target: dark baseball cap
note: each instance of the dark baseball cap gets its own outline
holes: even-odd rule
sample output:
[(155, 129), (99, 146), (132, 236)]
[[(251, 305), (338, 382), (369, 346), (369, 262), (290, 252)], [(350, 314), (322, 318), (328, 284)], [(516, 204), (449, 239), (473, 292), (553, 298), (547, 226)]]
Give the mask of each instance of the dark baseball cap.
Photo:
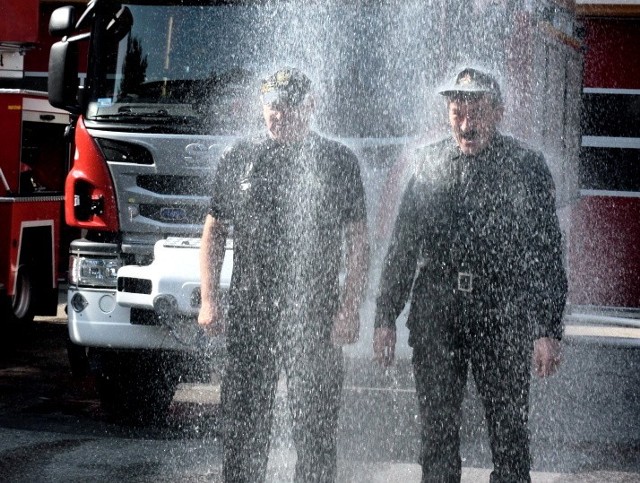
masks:
[(502, 102), (502, 97), (500, 87), (496, 79), (490, 74), (474, 68), (467, 67), (458, 73), (452, 82), (437, 92), (448, 98), (465, 97), (487, 94), (493, 97), (497, 102)]
[(311, 82), (309, 78), (297, 68), (284, 68), (279, 70), (262, 81), (260, 91), (263, 104), (284, 104), (288, 106), (295, 106), (300, 104), (311, 90)]

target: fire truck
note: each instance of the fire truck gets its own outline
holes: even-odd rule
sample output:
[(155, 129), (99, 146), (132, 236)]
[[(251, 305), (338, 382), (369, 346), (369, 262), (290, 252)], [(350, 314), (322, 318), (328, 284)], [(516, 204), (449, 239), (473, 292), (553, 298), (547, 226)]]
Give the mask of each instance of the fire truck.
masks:
[(54, 42), (47, 32), (48, 18), (54, 7), (50, 4), (44, 5), (38, 0), (5, 3), (0, 21), (0, 130), (3, 136), (0, 146), (0, 223), (3, 227), (0, 236), (0, 275), (1, 308), (0, 321), (6, 329), (10, 323), (12, 328), (20, 327), (33, 320), (34, 315), (56, 315), (58, 301), (58, 283), (66, 277), (68, 251), (67, 234), (63, 219), (63, 185), (68, 166), (67, 146), (64, 140), (64, 132), (70, 120), (69, 112), (51, 106), (48, 101), (46, 84), (49, 46)]
[[(543, 148), (556, 179), (560, 212), (565, 213), (576, 196), (582, 56), (575, 34), (574, 2), (566, 0), (492, 2), (480, 0), (462, 3), (451, 0), (392, 2), (268, 2), (185, 0), (91, 0), (87, 6), (69, 5), (53, 11), (49, 32), (60, 39), (51, 48), (49, 64), (49, 100), (52, 105), (73, 115), (69, 134), (74, 160), (65, 183), (65, 219), (84, 234), (71, 242), (68, 287), (69, 334), (73, 342), (85, 349), (98, 378), (98, 388), (104, 408), (139, 422), (165, 411), (194, 354), (204, 350), (196, 322), (199, 305), (198, 243), (210, 195), (209, 180), (222, 151), (238, 137), (261, 127), (257, 89), (261, 78), (278, 67), (289, 64), (301, 68), (313, 78), (318, 102), (314, 128), (349, 145), (360, 159), (372, 227), (395, 201), (389, 198), (387, 174), (404, 171), (397, 162), (408, 147), (447, 134), (442, 102), (433, 88), (460, 64), (478, 60), (503, 79), (513, 133)], [(350, 355), (370, 353), (373, 296), (363, 308), (362, 343), (347, 350)], [(388, 235), (370, 230), (376, 255), (371, 266), (372, 295)], [(229, 239), (221, 281), (223, 292), (230, 284), (233, 241)], [(86, 77), (79, 83), (78, 64), (87, 61)]]

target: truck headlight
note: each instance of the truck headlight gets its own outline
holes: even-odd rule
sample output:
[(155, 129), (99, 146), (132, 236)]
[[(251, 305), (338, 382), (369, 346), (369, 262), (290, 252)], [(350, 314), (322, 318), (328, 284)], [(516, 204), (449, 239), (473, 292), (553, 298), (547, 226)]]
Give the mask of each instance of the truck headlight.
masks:
[(119, 258), (99, 258), (79, 256), (70, 256), (69, 279), (69, 284), (77, 286), (102, 287), (116, 288), (117, 282), (117, 272), (121, 265)]

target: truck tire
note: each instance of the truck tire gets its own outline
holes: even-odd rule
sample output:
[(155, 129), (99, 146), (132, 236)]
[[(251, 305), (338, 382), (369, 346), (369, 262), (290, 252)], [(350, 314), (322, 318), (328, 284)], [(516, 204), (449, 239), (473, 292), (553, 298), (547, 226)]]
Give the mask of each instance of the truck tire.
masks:
[[(0, 283), (0, 320), (5, 326), (4, 322), (12, 320), (12, 312), (11, 301), (10, 297), (6, 293), (6, 289), (4, 284)], [(0, 347), (4, 347), (6, 342), (8, 344), (9, 337), (3, 337)]]
[(34, 277), (33, 271), (29, 265), (20, 265), (17, 270), (16, 283), (12, 300), (12, 317), (15, 323), (20, 324), (21, 326), (29, 324), (33, 321), (34, 317), (35, 289)]
[(180, 370), (179, 357), (167, 351), (146, 351), (130, 352), (101, 349), (93, 349), (88, 352), (90, 365), (96, 376), (97, 389), (103, 411), (110, 420), (117, 423), (134, 426), (162, 425), (166, 421), (166, 417), (178, 383)]

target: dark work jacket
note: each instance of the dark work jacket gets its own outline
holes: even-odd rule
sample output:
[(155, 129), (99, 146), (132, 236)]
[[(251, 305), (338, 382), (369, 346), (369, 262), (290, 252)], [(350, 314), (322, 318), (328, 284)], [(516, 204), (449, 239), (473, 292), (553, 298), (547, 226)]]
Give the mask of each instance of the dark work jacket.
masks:
[[(389, 250), (384, 263), (377, 304), (375, 327), (393, 327), (412, 292), (408, 324), (412, 346), (433, 335), (434, 327), (456, 324), (464, 326), (483, 323), (482, 332), (500, 331), (510, 324), (522, 338), (530, 339), (547, 336), (560, 339), (562, 335), (562, 315), (566, 298), (567, 283), (562, 261), (561, 234), (555, 208), (554, 184), (542, 155), (527, 148), (511, 137), (496, 134), (489, 146), (476, 156), (465, 156), (452, 138), (417, 150), (415, 170), (403, 196)], [(459, 272), (472, 274), (472, 292), (459, 291)]]

